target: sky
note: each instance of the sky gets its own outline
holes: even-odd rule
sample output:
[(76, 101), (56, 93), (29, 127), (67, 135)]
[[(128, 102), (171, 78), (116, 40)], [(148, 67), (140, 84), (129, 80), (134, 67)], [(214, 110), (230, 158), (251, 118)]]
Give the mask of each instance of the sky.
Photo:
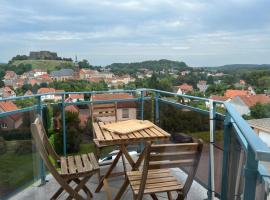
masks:
[(184, 1), (180, 0), (48, 0), (44, 1), (36, 0), (0, 0), (0, 62), (6, 62), (19, 53), (28, 55), (30, 51), (47, 50), (57, 52), (59, 56), (74, 58), (76, 54), (79, 60), (86, 59), (93, 65), (105, 65), (116, 62), (136, 62), (146, 60), (168, 59), (186, 62), (189, 66), (213, 66), (236, 63), (252, 63), (257, 64), (270, 63), (270, 0), (188, 0)]

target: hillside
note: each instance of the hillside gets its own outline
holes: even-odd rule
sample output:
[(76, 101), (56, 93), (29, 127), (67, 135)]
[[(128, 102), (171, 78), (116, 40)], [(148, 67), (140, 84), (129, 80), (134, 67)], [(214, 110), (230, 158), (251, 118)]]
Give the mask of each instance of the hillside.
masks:
[(111, 69), (113, 73), (121, 75), (122, 74), (127, 74), (125, 73), (133, 74), (140, 70), (141, 69), (147, 69), (155, 71), (160, 71), (164, 69), (167, 70), (171, 69), (175, 69), (179, 70), (189, 68), (184, 62), (174, 61), (163, 59), (161, 60), (155, 60), (139, 62), (129, 63), (114, 63), (110, 65), (106, 66), (106, 68), (110, 68)]
[(226, 72), (226, 71), (230, 72), (231, 71), (238, 70), (236, 71), (249, 70), (261, 70), (270, 69), (270, 64), (227, 64), (229, 65), (225, 65), (216, 67), (210, 67), (207, 69), (214, 70), (218, 70)]
[(16, 65), (17, 66), (21, 64), (31, 64), (33, 69), (38, 68), (45, 69), (50, 71), (61, 68), (73, 68), (74, 66), (73, 62), (72, 61), (56, 60), (16, 60), (11, 62), (12, 65)]

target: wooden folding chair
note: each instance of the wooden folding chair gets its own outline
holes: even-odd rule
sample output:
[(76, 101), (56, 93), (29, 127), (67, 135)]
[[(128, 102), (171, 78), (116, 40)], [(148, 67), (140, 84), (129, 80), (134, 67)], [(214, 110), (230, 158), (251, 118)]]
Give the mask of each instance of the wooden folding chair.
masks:
[[(178, 192), (177, 199), (184, 200), (191, 186), (196, 173), (202, 150), (203, 144), (201, 140), (197, 142), (193, 143), (169, 144), (165, 144), (151, 145), (151, 143), (147, 143), (146, 147), (146, 151), (144, 163), (143, 167), (141, 171), (133, 171), (127, 172), (127, 177), (125, 181), (117, 195), (115, 199), (120, 199), (127, 185), (130, 184), (133, 192), (134, 200), (141, 200), (144, 194), (148, 194), (152, 196), (153, 199), (157, 199), (155, 193), (161, 193), (166, 192), (168, 196), (168, 199), (172, 199), (172, 191)], [(170, 173), (170, 168), (175, 168), (177, 167), (189, 167), (188, 174), (187, 178), (184, 184), (178, 182), (174, 175)]]
[[(117, 102), (113, 102), (115, 103), (99, 104), (91, 103), (91, 112), (92, 124), (95, 122), (99, 122), (103, 124), (109, 123), (116, 122), (118, 121), (117, 112)], [(113, 147), (110, 145), (99, 145), (95, 143), (95, 154), (98, 161), (101, 156), (101, 150), (107, 147)], [(125, 171), (126, 171), (126, 167), (124, 158), (122, 155), (122, 159), (124, 170)], [(102, 163), (100, 163), (100, 166), (109, 165), (113, 162), (108, 162)], [(121, 172), (119, 173), (115, 173), (112, 175), (122, 175), (126, 173)], [(95, 132), (93, 132), (93, 140), (95, 140), (97, 138)], [(117, 155), (118, 151), (117, 150), (112, 154), (109, 155), (112, 156)], [(101, 176), (99, 172), (99, 178), (101, 181)]]
[[(70, 200), (72, 199), (81, 200), (85, 199), (79, 193), (80, 190), (83, 190), (87, 197), (86, 199), (92, 199), (93, 196), (89, 189), (87, 188), (86, 183), (94, 174), (99, 172), (99, 166), (97, 161), (93, 153), (64, 157), (59, 157), (49, 142), (44, 128), (40, 117), (38, 116), (35, 120), (31, 125), (31, 131), (37, 148), (46, 166), (58, 183), (59, 183), (60, 187), (56, 193), (50, 199), (57, 199), (62, 192), (66, 191), (69, 195), (67, 199)], [(70, 184), (73, 180), (77, 185), (75, 188), (71, 187)], [(60, 171), (57, 170), (59, 162), (60, 164)]]

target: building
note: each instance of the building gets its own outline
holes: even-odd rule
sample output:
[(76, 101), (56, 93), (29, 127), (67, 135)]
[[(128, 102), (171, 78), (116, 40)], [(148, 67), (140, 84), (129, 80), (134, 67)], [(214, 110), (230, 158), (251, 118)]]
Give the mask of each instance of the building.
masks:
[(249, 95), (249, 91), (247, 90), (237, 90), (229, 89), (227, 90), (226, 90), (224, 95), (229, 98), (233, 98), (237, 96), (244, 96)]
[[(119, 121), (124, 120), (132, 119), (136, 119), (137, 114), (136, 103), (137, 102), (118, 102), (117, 105), (117, 117)], [(94, 101), (106, 100), (125, 99), (130, 99), (134, 98), (133, 95), (125, 93), (113, 93), (111, 94), (96, 94), (92, 95), (91, 100)], [(102, 120), (107, 121), (112, 121), (114, 120), (113, 117), (109, 116), (111, 117), (102, 117)], [(100, 107), (104, 106), (104, 104), (99, 104), (101, 105), (97, 105)]]
[(33, 74), (33, 77), (37, 77), (42, 75), (47, 74), (47, 71), (43, 69), (34, 69), (30, 72)]
[(184, 71), (182, 71), (180, 72), (181, 76), (185, 76), (189, 74), (191, 72), (186, 70)]
[(100, 73), (99, 72), (95, 70), (87, 69), (82, 69), (79, 71), (79, 75), (80, 79), (88, 79), (94, 77), (93, 75), (96, 74)]
[(31, 90), (27, 90), (24, 95), (24, 96), (28, 96), (33, 95), (33, 94)]
[(69, 98), (70, 101), (68, 102), (73, 102), (84, 101), (84, 94), (69, 94), (68, 100)]
[(263, 104), (265, 104), (270, 103), (270, 97), (264, 94), (259, 94), (255, 95), (251, 95), (241, 96), (237, 96), (231, 99), (230, 102), (241, 115), (249, 115), (250, 113), (250, 108), (258, 103)]
[[(0, 120), (0, 129), (10, 130), (18, 128), (22, 125), (23, 121), (23, 119), (21, 113), (18, 113), (4, 117), (1, 117)], [(8, 112), (16, 110), (18, 110), (18, 107), (11, 101), (3, 101), (5, 102), (0, 102), (0, 113), (4, 112)]]
[[(57, 91), (53, 88), (42, 88), (38, 89), (37, 93), (40, 94), (50, 93), (54, 93)], [(55, 98), (55, 94), (51, 94), (47, 95), (41, 96), (41, 101), (49, 100), (53, 100), (54, 102)]]
[(51, 78), (56, 81), (63, 81), (71, 79), (75, 78), (74, 77), (74, 70), (70, 69), (61, 69), (57, 71), (52, 71), (51, 74)]
[(4, 82), (6, 86), (12, 86), (16, 84), (16, 79), (17, 81), (18, 75), (13, 71), (7, 71), (6, 70), (5, 75), (3, 79), (3, 83)]
[(199, 91), (205, 93), (208, 87), (207, 82), (203, 80), (200, 80), (197, 84), (197, 89), (198, 87)]
[(186, 94), (193, 91), (193, 86), (191, 85), (189, 85), (185, 83), (184, 84), (177, 86), (176, 86), (178, 90), (177, 89), (177, 94), (183, 95), (181, 94)]
[(56, 52), (44, 51), (36, 51), (38, 52), (31, 51), (29, 55), (29, 59), (36, 60), (60, 60), (61, 58), (57, 56), (57, 53)]
[(249, 124), (262, 140), (263, 142), (267, 144), (268, 147), (270, 147), (270, 118), (264, 118), (262, 119), (255, 119), (246, 121), (249, 123)]
[[(223, 96), (216, 95), (212, 95), (211, 94), (210, 99), (217, 101), (225, 101), (223, 102), (227, 101), (230, 101), (230, 98)], [(210, 106), (208, 101), (206, 101), (205, 104), (208, 109), (209, 107)], [(224, 106), (224, 104), (218, 104), (216, 105), (223, 108)]]
[(16, 97), (16, 94), (10, 87), (6, 86), (2, 88), (0, 88), (0, 98), (9, 98)]

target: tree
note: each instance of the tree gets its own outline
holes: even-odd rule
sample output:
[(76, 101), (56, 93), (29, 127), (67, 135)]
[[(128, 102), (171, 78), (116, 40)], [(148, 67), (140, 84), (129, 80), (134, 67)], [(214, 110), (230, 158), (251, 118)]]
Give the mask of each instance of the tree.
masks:
[(250, 113), (251, 117), (256, 119), (265, 118), (269, 118), (270, 116), (270, 104), (263, 104), (257, 103), (256, 105), (250, 108), (251, 113), (250, 111)]
[(0, 88), (5, 86), (4, 82), (1, 80), (0, 81)]
[(85, 59), (81, 60), (83, 61), (78, 62), (79, 68), (92, 68), (92, 67), (89, 63), (89, 61)]

